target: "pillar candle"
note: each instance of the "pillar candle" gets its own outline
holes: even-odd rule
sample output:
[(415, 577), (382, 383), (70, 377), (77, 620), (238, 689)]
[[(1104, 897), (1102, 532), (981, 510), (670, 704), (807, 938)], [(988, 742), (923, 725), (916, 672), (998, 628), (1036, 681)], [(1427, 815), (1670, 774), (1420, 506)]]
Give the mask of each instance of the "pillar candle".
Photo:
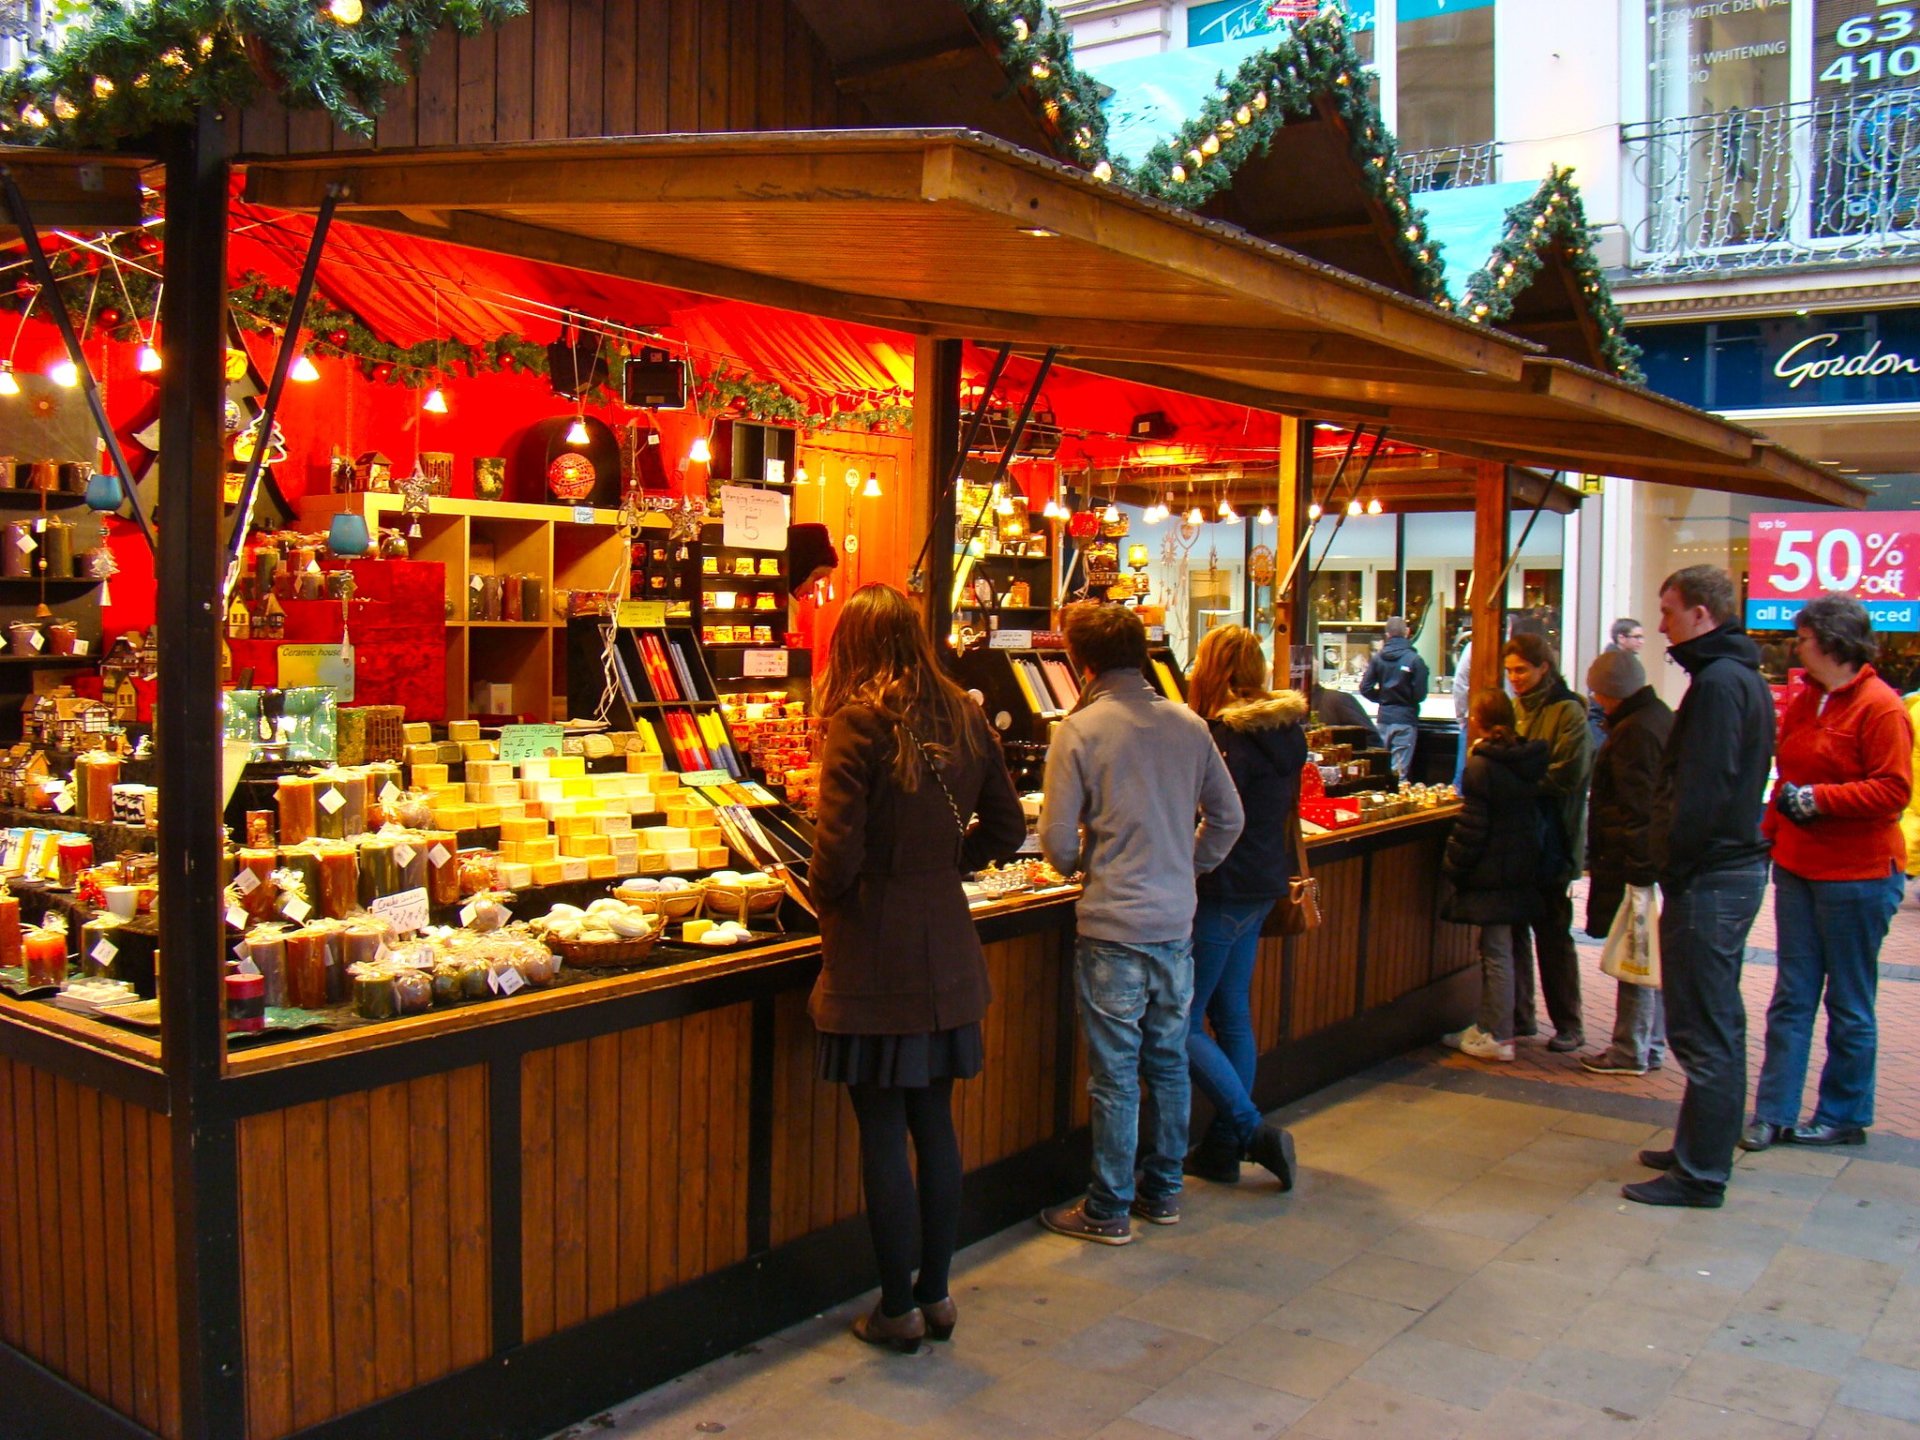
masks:
[[(275, 850), (244, 848), (236, 854), (235, 887), (241, 894), (241, 905), (254, 920), (265, 919), (273, 913), (275, 906), (276, 888), (271, 878), (277, 858)], [(247, 872), (253, 873), (256, 883), (250, 886), (242, 877)]]
[(287, 1003), (296, 1008), (313, 1010), (322, 1008), (328, 1003), (327, 958), (328, 943), (325, 933), (314, 928), (300, 928), (286, 934), (284, 951)]
[(287, 1006), (285, 932), (276, 926), (265, 926), (249, 932), (246, 943), (249, 957), (264, 980), (266, 1003), (270, 1008)]
[(20, 904), (18, 896), (0, 891), (0, 967), (18, 967), (22, 962), (22, 939), (20, 921)]
[(374, 900), (397, 893), (401, 887), (399, 883), (399, 869), (395, 855), (395, 844), (394, 840), (378, 837), (369, 837), (362, 842), (359, 853), (359, 898), (363, 906), (370, 905)]
[(280, 840), (283, 845), (296, 845), (314, 836), (316, 823), (316, 783), (310, 776), (284, 775), (278, 778), (276, 789)]
[(457, 840), (453, 831), (423, 831), (419, 840), (427, 865), (426, 874), (430, 903), (436, 906), (457, 905), (461, 897), (461, 877)]
[(356, 851), (349, 845), (327, 845), (318, 849), (320, 872), (320, 898), (318, 908), (326, 918), (343, 919), (358, 907), (358, 863)]
[(68, 968), (67, 938), (64, 931), (50, 926), (30, 930), (22, 940), (22, 954), (27, 986), (32, 987), (65, 985)]

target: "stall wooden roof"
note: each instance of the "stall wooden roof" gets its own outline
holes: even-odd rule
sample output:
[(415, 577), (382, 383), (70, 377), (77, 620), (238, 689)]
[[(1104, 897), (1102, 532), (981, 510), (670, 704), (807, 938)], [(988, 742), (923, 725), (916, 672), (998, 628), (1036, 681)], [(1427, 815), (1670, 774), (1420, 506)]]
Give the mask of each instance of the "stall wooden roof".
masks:
[(866, 130), (655, 137), (262, 159), (248, 169), (248, 199), (290, 210), (316, 209), (330, 184), (345, 184), (344, 217), (455, 243), (923, 334), (1060, 349), (1067, 364), (1285, 413), (1387, 425), (1395, 438), (1471, 456), (1841, 505), (1862, 504), (1859, 487), (1712, 416), (1605, 377), (1230, 228), (1114, 188), (1016, 147), (967, 132)]
[[(142, 224), (141, 175), (153, 162), (134, 156), (88, 154), (33, 147), (0, 147), (0, 169), (10, 174), (29, 202), (35, 227), (44, 232), (56, 229), (96, 231), (134, 228)], [(4, 206), (0, 204), (0, 244), (16, 240), (19, 234)]]

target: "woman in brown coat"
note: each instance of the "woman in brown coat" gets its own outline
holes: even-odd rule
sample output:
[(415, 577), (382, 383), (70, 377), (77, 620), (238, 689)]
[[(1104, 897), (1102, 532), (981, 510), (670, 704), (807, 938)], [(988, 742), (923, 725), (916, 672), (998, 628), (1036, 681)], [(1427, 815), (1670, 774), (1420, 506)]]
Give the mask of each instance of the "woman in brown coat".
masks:
[[(979, 1074), (984, 1056), (980, 1025), (990, 998), (983, 954), (962, 887), (962, 873), (1016, 852), (1026, 835), (1025, 821), (1004, 762), (979, 708), (940, 671), (921, 620), (903, 593), (875, 583), (850, 596), (834, 632), (816, 706), (826, 720), (811, 891), (820, 919), (823, 965), (808, 1007), (819, 1034), (819, 1076), (847, 1085), (860, 1130), (864, 1192), (882, 1285), (879, 1303), (852, 1326), (859, 1339), (911, 1352), (925, 1335), (947, 1339), (956, 1321), (947, 1278), (958, 1231), (961, 1161), (951, 1113), (952, 1082)], [(906, 1152), (910, 1134), (917, 1166), (918, 1186)]]

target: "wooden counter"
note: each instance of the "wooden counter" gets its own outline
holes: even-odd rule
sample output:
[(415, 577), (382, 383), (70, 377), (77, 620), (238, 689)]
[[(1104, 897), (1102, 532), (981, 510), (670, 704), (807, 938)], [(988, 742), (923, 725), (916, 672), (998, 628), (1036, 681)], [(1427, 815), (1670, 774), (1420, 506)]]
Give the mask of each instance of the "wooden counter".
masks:
[[(230, 1126), (234, 1275), (229, 1291), (238, 1383), (221, 1440), (421, 1434), (536, 1437), (871, 1285), (872, 1263), (862, 1220), (855, 1125), (842, 1088), (817, 1082), (805, 1000), (818, 966), (816, 941), (801, 938), (765, 949), (237, 1053), (215, 1091), (217, 1122)], [(15, 1117), (0, 1181), (0, 1382), (26, 1398), (33, 1434), (178, 1435), (178, 1336), (219, 1333), (206, 1315), (187, 1325), (171, 1272), (171, 1126), (152, 1043), (44, 1008), (0, 1001), (0, 1108)], [(1448, 814), (1417, 816), (1320, 838), (1310, 849), (1328, 920), (1308, 937), (1263, 940), (1254, 989), (1262, 1104), (1273, 1105), (1456, 1026), (1473, 1006), (1471, 932), (1434, 921), (1435, 882)], [(978, 913), (993, 988), (983, 1076), (957, 1087), (956, 1112), (966, 1172), (965, 1236), (986, 1235), (1083, 1186), (1088, 1172), (1084, 1065), (1072, 1009), (1072, 895), (1003, 901)], [(102, 1215), (108, 1240), (79, 1246), (52, 1215)], [(107, 1325), (124, 1295), (152, 1298), (128, 1338)]]

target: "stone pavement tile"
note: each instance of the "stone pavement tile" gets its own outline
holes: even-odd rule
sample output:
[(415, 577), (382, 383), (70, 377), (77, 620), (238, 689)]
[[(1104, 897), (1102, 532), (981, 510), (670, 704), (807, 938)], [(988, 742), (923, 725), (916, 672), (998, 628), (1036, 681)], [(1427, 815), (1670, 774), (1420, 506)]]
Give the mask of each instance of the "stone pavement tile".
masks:
[(1680, 1397), (1669, 1397), (1651, 1415), (1641, 1433), (1651, 1440), (1806, 1440), (1814, 1433), (1806, 1426), (1763, 1417), (1751, 1413)]
[[(1440, 1197), (1421, 1194), (1419, 1183), (1391, 1172), (1381, 1172), (1370, 1169), (1357, 1175), (1333, 1178), (1314, 1188), (1314, 1201), (1326, 1223), (1334, 1225), (1370, 1245), (1412, 1220)], [(1449, 1181), (1447, 1187), (1449, 1191), (1461, 1188)]]
[(1397, 1156), (1368, 1168), (1353, 1178), (1354, 1182), (1378, 1187), (1384, 1202), (1383, 1213), (1393, 1214), (1400, 1222), (1458, 1189), (1475, 1177), (1438, 1173), (1422, 1166), (1402, 1164)]
[(1463, 1151), (1438, 1138), (1424, 1138), (1383, 1161), (1376, 1168), (1466, 1182), (1479, 1176), (1497, 1162), (1496, 1158)]
[(1586, 1348), (1632, 1360), (1656, 1359), (1678, 1364), (1688, 1363), (1713, 1339), (1721, 1324), (1717, 1319), (1651, 1307), (1628, 1287), (1613, 1287), (1576, 1315), (1565, 1331), (1565, 1339)]
[[(729, 1440), (780, 1440), (785, 1435), (797, 1440), (883, 1440), (899, 1432), (899, 1424), (825, 1398), (811, 1397), (803, 1403), (785, 1402), (761, 1408), (724, 1428)], [(685, 1440), (704, 1440), (707, 1435), (719, 1432), (695, 1430), (689, 1431)]]
[(1372, 1242), (1370, 1238), (1330, 1223), (1334, 1217), (1306, 1216), (1287, 1216), (1270, 1220), (1257, 1227), (1254, 1243), (1261, 1252), (1291, 1256), (1323, 1265), (1329, 1269), (1367, 1250)]
[(1051, 1358), (1079, 1369), (1115, 1375), (1150, 1386), (1161, 1386), (1213, 1352), (1214, 1343), (1201, 1337), (1124, 1315), (1109, 1316), (1054, 1348)]
[(1446, 1403), (1356, 1378), (1348, 1381), (1305, 1414), (1289, 1434), (1320, 1440), (1448, 1440), (1474, 1433), (1475, 1412)]
[(1920, 1169), (1864, 1159), (1852, 1159), (1836, 1177), (1830, 1192), (1920, 1205)]
[(1631, 1265), (1636, 1265), (1644, 1259), (1586, 1236), (1570, 1237), (1552, 1230), (1550, 1220), (1510, 1246), (1500, 1257), (1503, 1262), (1527, 1267), (1568, 1283), (1591, 1286), (1596, 1293)]
[[(938, 1416), (986, 1389), (998, 1377), (971, 1361), (970, 1351), (927, 1343), (912, 1355), (885, 1354), (884, 1363), (865, 1367), (827, 1385), (833, 1402), (900, 1425), (911, 1425)], [(821, 1397), (817, 1388), (807, 1403)]]
[(1239, 1290), (1277, 1305), (1320, 1280), (1332, 1267), (1328, 1263), (1287, 1251), (1275, 1251), (1267, 1242), (1267, 1232), (1257, 1232), (1256, 1240), (1247, 1244), (1237, 1255), (1202, 1258), (1176, 1278), (1209, 1288)]
[(1710, 1349), (1695, 1358), (1672, 1390), (1677, 1395), (1713, 1405), (1740, 1410), (1810, 1428), (1818, 1425), (1842, 1384), (1836, 1377), (1768, 1360)]
[(1281, 1306), (1256, 1328), (1256, 1332), (1275, 1329), (1299, 1338), (1311, 1337), (1338, 1343), (1368, 1355), (1420, 1318), (1420, 1312), (1401, 1305), (1316, 1285)]
[(1920, 1279), (1903, 1281), (1889, 1297), (1879, 1319), (1869, 1333), (1860, 1353), (1866, 1359), (1920, 1371)]
[(1662, 1274), (1682, 1278), (1697, 1278), (1734, 1292), (1748, 1292), (1767, 1270), (1771, 1256), (1731, 1249), (1696, 1238), (1694, 1234), (1670, 1232), (1655, 1249), (1648, 1261), (1648, 1268)]
[[(1232, 1338), (1274, 1312), (1286, 1296), (1257, 1293), (1247, 1289), (1197, 1282), (1191, 1272), (1141, 1296), (1121, 1314), (1179, 1330), (1219, 1344)], [(1303, 1279), (1300, 1283), (1302, 1290), (1312, 1280)]]
[(1736, 1157), (1736, 1174), (1780, 1172), (1835, 1177), (1847, 1167), (1849, 1160), (1844, 1151), (1786, 1144), (1773, 1146), (1761, 1152), (1739, 1152)]
[(1355, 1258), (1328, 1274), (1322, 1283), (1328, 1288), (1390, 1302), (1415, 1310), (1427, 1310), (1436, 1304), (1460, 1282), (1460, 1272), (1387, 1255), (1370, 1253)]
[(1427, 1224), (1509, 1242), (1518, 1240), (1571, 1198), (1562, 1187), (1543, 1187), (1528, 1181), (1484, 1176), (1460, 1188), (1425, 1211), (1422, 1217)]
[(1095, 1433), (1091, 1440), (1176, 1440), (1176, 1433), (1157, 1426), (1139, 1421), (1129, 1416), (1122, 1416), (1110, 1422)]
[(1172, 1238), (1185, 1227), (1156, 1227), (1137, 1220), (1133, 1222), (1134, 1244), (1124, 1247), (1105, 1246), (1049, 1235), (1043, 1243), (1046, 1254), (1045, 1264), (1033, 1274), (1038, 1278), (1057, 1275), (1142, 1294), (1191, 1268), (1198, 1260), (1173, 1244), (1156, 1243), (1164, 1237)]
[(1853, 1366), (1842, 1384), (1837, 1398), (1841, 1405), (1912, 1423), (1920, 1423), (1920, 1371), (1862, 1359)]
[(1304, 1336), (1262, 1325), (1223, 1345), (1201, 1363), (1199, 1368), (1308, 1399), (1317, 1399), (1333, 1389), (1369, 1357), (1365, 1350), (1308, 1335)]
[(1469, 1275), (1507, 1249), (1505, 1242), (1429, 1225), (1422, 1221), (1416, 1221), (1394, 1232), (1373, 1247), (1372, 1254), (1400, 1258)]
[(1719, 1328), (1707, 1346), (1709, 1350), (1789, 1365), (1831, 1376), (1844, 1376), (1863, 1347), (1861, 1336), (1774, 1315), (1737, 1309)]
[[(993, 1283), (974, 1284), (965, 1273), (955, 1284), (957, 1302), (970, 1311), (976, 1308), (1010, 1313), (1054, 1327), (1061, 1334), (1072, 1334), (1132, 1304), (1138, 1297), (1139, 1291), (1101, 1280), (1079, 1277), (1037, 1266), (1030, 1270), (1012, 1273)], [(1086, 1243), (1053, 1237), (1036, 1242), (1051, 1247)], [(1099, 1247), (1107, 1253), (1119, 1253), (1111, 1247)]]
[(1153, 1387), (1126, 1377), (1077, 1368), (1045, 1355), (978, 1394), (969, 1403), (972, 1408), (1020, 1423), (1034, 1426), (1061, 1440), (1080, 1440), (1128, 1411), (1153, 1394)]
[(1560, 1337), (1582, 1304), (1580, 1297), (1531, 1285), (1507, 1267), (1508, 1273), (1497, 1279), (1490, 1274), (1500, 1268), (1498, 1261), (1467, 1280), (1413, 1327), (1423, 1337), (1461, 1344), (1510, 1359), (1528, 1362)]
[(1781, 1248), (1743, 1302), (1743, 1308), (1864, 1335), (1873, 1329), (1900, 1278), (1900, 1271), (1893, 1265), (1790, 1244)]
[(1843, 1403), (1831, 1407), (1825, 1420), (1815, 1434), (1814, 1440), (1920, 1440), (1920, 1424), (1849, 1407)]
[(1645, 1433), (1638, 1417), (1623, 1411), (1607, 1411), (1528, 1391), (1506, 1390), (1475, 1418), (1469, 1433), (1473, 1440), (1630, 1440)]
[(1599, 1409), (1613, 1409), (1637, 1416), (1646, 1416), (1665, 1398), (1682, 1372), (1681, 1366), (1652, 1359), (1628, 1359), (1590, 1349), (1575, 1343), (1552, 1344), (1535, 1356), (1515, 1387)]
[(1666, 1232), (1666, 1226), (1644, 1222), (1649, 1208), (1622, 1200), (1616, 1205), (1604, 1208), (1583, 1203), (1570, 1204), (1549, 1217), (1522, 1239), (1529, 1244), (1596, 1245), (1629, 1257), (1629, 1263), (1644, 1265)]
[(1626, 1151), (1651, 1147), (1660, 1132), (1659, 1128), (1642, 1122), (1574, 1112), (1569, 1112), (1556, 1121), (1553, 1127), (1556, 1131), (1609, 1142)]
[[(1053, 1432), (1040, 1423), (993, 1413), (970, 1401), (910, 1428), (894, 1427), (885, 1433), (884, 1440), (896, 1440), (903, 1435), (913, 1436), (915, 1440), (1053, 1440)], [(1165, 1440), (1165, 1436), (1151, 1436), (1139, 1440)], [(697, 1436), (690, 1440), (706, 1440)]]
[(1794, 1238), (1799, 1245), (1869, 1259), (1892, 1259), (1898, 1256), (1920, 1254), (1920, 1205), (1863, 1196), (1829, 1193), (1818, 1202)]
[(1021, 1368), (1070, 1339), (1048, 1323), (1045, 1309), (1035, 1306), (1032, 1315), (974, 1306), (962, 1299), (958, 1326), (952, 1340), (943, 1344), (927, 1344), (935, 1353), (996, 1378)]
[(1483, 1409), (1505, 1390), (1524, 1368), (1522, 1362), (1450, 1342), (1425, 1337), (1414, 1331), (1397, 1336), (1373, 1355), (1355, 1372), (1357, 1377), (1389, 1388), (1406, 1390), (1438, 1400), (1476, 1410)]
[(1744, 1164), (1736, 1163), (1731, 1187), (1750, 1194), (1763, 1194), (1777, 1198), (1803, 1201), (1811, 1205), (1829, 1190), (1835, 1177), (1833, 1173), (1815, 1173), (1782, 1165)]
[(1311, 1407), (1313, 1401), (1203, 1367), (1197, 1367), (1180, 1376), (1129, 1412), (1127, 1418), (1194, 1440), (1256, 1440), (1283, 1432)]

